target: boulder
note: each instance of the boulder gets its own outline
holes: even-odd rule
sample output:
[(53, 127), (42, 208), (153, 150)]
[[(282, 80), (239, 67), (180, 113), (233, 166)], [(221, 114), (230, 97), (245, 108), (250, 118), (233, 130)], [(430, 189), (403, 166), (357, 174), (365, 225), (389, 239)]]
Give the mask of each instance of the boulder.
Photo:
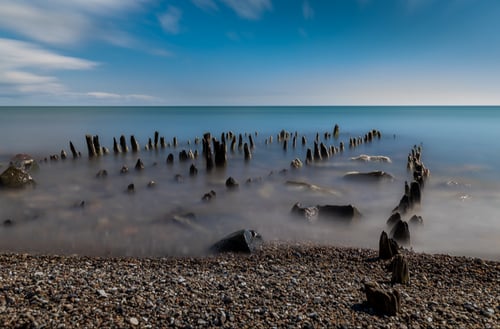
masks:
[(318, 213), (318, 218), (321, 220), (333, 220), (347, 223), (351, 223), (352, 221), (362, 217), (361, 213), (359, 212), (357, 208), (351, 205), (317, 205)]
[(297, 169), (297, 168), (301, 168), (303, 165), (302, 161), (300, 159), (296, 158), (297, 159), (292, 160), (291, 165), (291, 167)]
[(28, 185), (34, 184), (33, 178), (25, 171), (19, 168), (15, 167), (11, 165), (0, 175), (0, 187), (13, 188), (20, 188), (24, 187)]
[(378, 171), (363, 172), (359, 172), (355, 171), (346, 173), (344, 176), (345, 179), (347, 179), (355, 181), (371, 181), (390, 180), (394, 180), (394, 176), (386, 172), (378, 170)]
[(385, 231), (382, 231), (379, 241), (379, 258), (382, 259), (390, 259), (399, 252), (399, 247), (397, 243), (394, 239), (390, 239)]
[(247, 253), (251, 253), (255, 251), (262, 242), (262, 238), (260, 234), (253, 230), (243, 229), (231, 234), (225, 237), (216, 243), (211, 247), (211, 251), (219, 253), (224, 252)]
[(38, 164), (35, 159), (31, 156), (27, 154), (18, 154), (16, 155), (10, 159), (10, 166), (20, 169), (26, 172), (30, 172), (30, 171), (38, 169)]
[(401, 299), (399, 292), (396, 290), (390, 291), (386, 291), (379, 287), (376, 283), (370, 282), (364, 282), (364, 288), (365, 292), (368, 306), (373, 308), (376, 311), (383, 314), (393, 316), (397, 314), (400, 311)]
[(400, 254), (399, 254), (394, 257), (394, 258), (391, 263), (390, 267), (392, 268), (392, 272), (391, 283), (393, 284), (397, 283), (402, 284), (409, 284), (410, 279), (409, 278), (409, 271), (408, 264), (404, 256)]
[(212, 190), (209, 192), (204, 194), (202, 198), (203, 201), (210, 201), (216, 197), (216, 192), (213, 190)]
[(404, 221), (400, 220), (396, 222), (390, 233), (391, 237), (395, 240), (400, 244), (405, 245), (409, 245), (410, 243), (410, 233), (408, 225), (408, 223)]
[(301, 204), (297, 202), (291, 209), (291, 213), (298, 217), (303, 218), (305, 218), (307, 221), (312, 222), (316, 220), (318, 215), (318, 208), (316, 207), (302, 207), (302, 205)]
[(239, 184), (233, 177), (229, 177), (226, 181), (225, 184), (228, 189), (234, 189), (238, 188)]

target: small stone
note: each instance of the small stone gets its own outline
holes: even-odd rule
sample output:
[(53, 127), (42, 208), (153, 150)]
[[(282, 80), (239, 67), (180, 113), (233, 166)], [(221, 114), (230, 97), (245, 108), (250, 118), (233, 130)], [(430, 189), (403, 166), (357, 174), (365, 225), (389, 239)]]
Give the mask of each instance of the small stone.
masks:
[(131, 317), (129, 320), (130, 324), (135, 325), (133, 326), (137, 326), (139, 324), (139, 320), (135, 317)]
[(97, 291), (100, 297), (107, 298), (108, 296), (108, 294), (106, 293), (104, 289), (101, 289), (97, 290)]

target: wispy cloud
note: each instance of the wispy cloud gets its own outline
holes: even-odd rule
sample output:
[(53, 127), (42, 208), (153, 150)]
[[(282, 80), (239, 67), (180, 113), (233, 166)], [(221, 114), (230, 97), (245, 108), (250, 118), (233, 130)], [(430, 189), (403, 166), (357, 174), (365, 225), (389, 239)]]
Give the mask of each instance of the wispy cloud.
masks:
[(152, 102), (160, 100), (155, 97), (149, 95), (139, 94), (121, 94), (105, 92), (95, 91), (93, 92), (89, 92), (84, 95), (101, 100), (122, 101), (143, 101)]
[(69, 1), (61, 0), (39, 1), (27, 1), (1, 0), (0, 5), (0, 28), (31, 40), (53, 45), (68, 45), (77, 44), (83, 40), (94, 38), (105, 40), (114, 40), (116, 35), (122, 35), (117, 42), (123, 44), (124, 39), (123, 34), (106, 24), (107, 18), (117, 17), (137, 8), (146, 1), (120, 0), (77, 0)]
[(180, 32), (180, 28), (179, 24), (182, 17), (182, 12), (179, 8), (172, 6), (167, 7), (167, 12), (162, 15), (159, 16), (159, 20), (163, 29), (167, 32), (173, 34), (177, 34)]
[(215, 1), (213, 0), (192, 0), (192, 3), (199, 8), (205, 11), (216, 11), (219, 9)]
[(62, 55), (40, 47), (32, 43), (0, 38), (0, 49), (2, 49), (2, 56), (0, 56), (0, 84), (7, 87), (11, 90), (19, 93), (44, 93), (55, 94), (64, 92), (66, 88), (56, 77), (48, 75), (46, 72), (60, 70), (86, 70), (91, 69), (98, 65), (97, 63), (83, 59)]
[(272, 4), (270, 0), (220, 0), (225, 4), (236, 12), (238, 16), (247, 19), (251, 20), (255, 20), (260, 19), (264, 12), (272, 10)]
[(304, 1), (302, 6), (302, 10), (304, 18), (307, 20), (313, 19), (314, 17), (314, 9), (313, 9), (308, 1)]

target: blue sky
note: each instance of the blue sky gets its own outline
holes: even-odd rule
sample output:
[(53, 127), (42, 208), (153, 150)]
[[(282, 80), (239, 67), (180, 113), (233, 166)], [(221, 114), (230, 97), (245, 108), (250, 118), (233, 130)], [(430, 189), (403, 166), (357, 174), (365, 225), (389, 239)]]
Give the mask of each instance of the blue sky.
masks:
[(337, 105), (500, 104), (500, 1), (496, 0), (175, 0), (168, 1), (151, 0), (0, 0), (0, 105)]

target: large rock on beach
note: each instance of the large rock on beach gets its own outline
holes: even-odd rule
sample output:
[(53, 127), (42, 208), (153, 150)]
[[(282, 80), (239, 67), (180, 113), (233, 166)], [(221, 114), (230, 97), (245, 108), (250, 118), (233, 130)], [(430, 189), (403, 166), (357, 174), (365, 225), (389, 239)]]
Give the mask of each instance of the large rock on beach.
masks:
[(0, 187), (13, 188), (21, 188), (29, 185), (34, 184), (34, 181), (30, 174), (23, 170), (13, 166), (9, 166), (0, 176)]
[(349, 223), (362, 217), (362, 215), (357, 208), (351, 205), (318, 205), (318, 218), (321, 220), (334, 220), (340, 222)]
[(298, 202), (291, 208), (291, 213), (297, 217), (306, 219), (308, 222), (312, 222), (316, 220), (318, 215), (318, 208), (315, 206), (308, 207), (304, 207)]
[(359, 172), (355, 171), (349, 172), (344, 175), (344, 178), (349, 180), (365, 182), (363, 181), (371, 181), (394, 180), (394, 176), (384, 171), (376, 170), (378, 171), (363, 172)]
[(375, 283), (371, 282), (366, 282), (368, 283), (364, 283), (364, 288), (367, 300), (368, 306), (373, 308), (376, 311), (382, 314), (387, 315), (393, 316), (397, 314), (400, 310), (401, 306), (401, 298), (399, 292), (396, 290), (390, 291), (386, 291), (381, 288)]
[(38, 164), (35, 159), (31, 156), (27, 154), (16, 154), (15, 156), (10, 159), (10, 166), (20, 169), (27, 172), (38, 169)]
[(262, 242), (262, 238), (260, 234), (253, 230), (243, 229), (231, 234), (225, 237), (216, 243), (211, 247), (211, 251), (219, 253), (224, 252), (247, 253), (251, 253), (255, 251), (259, 247)]

